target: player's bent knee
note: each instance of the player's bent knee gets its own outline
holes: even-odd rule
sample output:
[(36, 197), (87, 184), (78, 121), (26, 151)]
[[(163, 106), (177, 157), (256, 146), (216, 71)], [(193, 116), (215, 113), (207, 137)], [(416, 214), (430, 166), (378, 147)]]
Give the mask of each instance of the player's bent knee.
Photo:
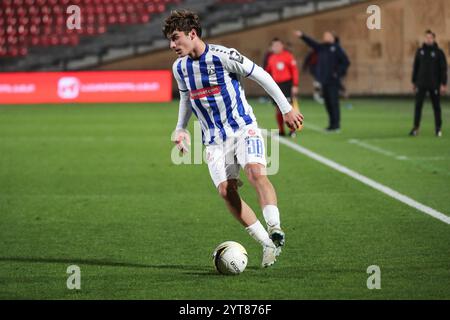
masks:
[(251, 184), (255, 184), (266, 180), (267, 179), (265, 167), (263, 165), (255, 163), (256, 164), (248, 164), (245, 168), (246, 173), (248, 179)]
[(227, 180), (229, 181), (225, 181), (219, 184), (218, 188), (217, 188), (220, 195), (224, 200), (227, 200), (233, 195), (237, 192), (237, 181), (231, 180)]

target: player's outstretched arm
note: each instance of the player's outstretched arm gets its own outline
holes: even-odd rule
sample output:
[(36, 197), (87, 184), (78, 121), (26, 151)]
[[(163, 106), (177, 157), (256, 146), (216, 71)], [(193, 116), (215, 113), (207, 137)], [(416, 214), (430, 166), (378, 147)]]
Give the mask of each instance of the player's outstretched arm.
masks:
[(297, 129), (301, 126), (304, 117), (297, 110), (293, 109), (281, 90), (269, 73), (249, 59), (241, 54), (235, 49), (231, 48), (227, 55), (222, 55), (222, 61), (229, 72), (232, 72), (251, 79), (256, 82), (273, 98), (284, 117), (286, 123), (289, 127)]
[(255, 65), (253, 72), (249, 78), (256, 82), (273, 98), (281, 112), (286, 123), (290, 128), (294, 128), (296, 129), (300, 128), (303, 122), (303, 115), (298, 111), (292, 108), (290, 104), (279, 87), (270, 75), (264, 70), (260, 66)]
[(303, 40), (306, 44), (316, 50), (320, 50), (321, 46), (320, 43), (317, 42), (313, 39), (303, 33), (302, 31), (298, 30), (296, 31), (294, 31), (294, 35), (299, 38)]

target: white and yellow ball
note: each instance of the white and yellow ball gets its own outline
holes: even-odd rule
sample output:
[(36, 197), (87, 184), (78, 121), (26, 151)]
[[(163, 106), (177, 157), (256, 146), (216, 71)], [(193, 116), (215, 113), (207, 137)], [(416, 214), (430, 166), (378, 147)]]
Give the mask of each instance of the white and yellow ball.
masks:
[(248, 255), (246, 249), (240, 244), (234, 241), (226, 241), (217, 246), (213, 253), (212, 258), (216, 269), (219, 273), (227, 275), (236, 275), (242, 273), (245, 269), (247, 265), (248, 261)]

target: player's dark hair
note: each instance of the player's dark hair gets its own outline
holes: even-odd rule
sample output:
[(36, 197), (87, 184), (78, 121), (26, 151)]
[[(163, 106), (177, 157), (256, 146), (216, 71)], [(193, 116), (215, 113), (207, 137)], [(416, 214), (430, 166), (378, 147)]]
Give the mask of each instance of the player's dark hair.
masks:
[(202, 28), (201, 28), (199, 16), (195, 13), (191, 11), (185, 10), (175, 10), (171, 12), (170, 16), (165, 19), (164, 26), (162, 30), (165, 37), (169, 37), (174, 31), (182, 31), (187, 35), (193, 28), (200, 38), (202, 33)]
[(434, 39), (436, 39), (436, 35), (432, 30), (428, 29), (429, 30), (426, 30), (425, 34), (431, 34), (432, 35)]
[(279, 42), (283, 43), (283, 42), (280, 38), (276, 37), (274, 37), (271, 42), (273, 43), (274, 42)]

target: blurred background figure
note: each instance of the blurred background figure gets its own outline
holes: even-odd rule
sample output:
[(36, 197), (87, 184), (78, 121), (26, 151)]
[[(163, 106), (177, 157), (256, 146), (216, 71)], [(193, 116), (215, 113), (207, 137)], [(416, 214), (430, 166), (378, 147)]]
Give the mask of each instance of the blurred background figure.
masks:
[(427, 30), (425, 34), (425, 40), (421, 48), (417, 50), (414, 61), (412, 78), (413, 88), (416, 94), (415, 105), (414, 126), (410, 133), (410, 136), (417, 136), (419, 132), (421, 118), (423, 105), (426, 94), (429, 93), (433, 108), (435, 120), (435, 133), (437, 137), (442, 137), (442, 117), (440, 101), (441, 94), (445, 94), (447, 87), (447, 62), (445, 54), (439, 47), (436, 41), (436, 35), (431, 30)]
[(341, 84), (341, 78), (346, 75), (350, 62), (345, 52), (337, 41), (333, 33), (328, 31), (323, 34), (323, 43), (319, 43), (307, 36), (301, 31), (295, 31), (294, 34), (305, 42), (305, 43), (316, 51), (318, 55), (318, 60), (316, 70), (316, 76), (321, 85), (324, 99), (329, 118), (329, 126), (325, 129), (329, 132), (338, 132), (340, 129), (340, 117), (339, 94)]
[(272, 43), (270, 43), (264, 54), (263, 59), (262, 66), (265, 70), (267, 68), (268, 62), (269, 59), (273, 52), (272, 49)]
[[(350, 101), (350, 95), (346, 87), (345, 82), (345, 76), (347, 75), (344, 75), (341, 79), (340, 77), (339, 90), (339, 95), (343, 100), (344, 98), (344, 106), (348, 109), (352, 109), (352, 105)], [(340, 39), (338, 35), (334, 33), (333, 32), (335, 39), (335, 43), (339, 45), (340, 45)]]
[[(282, 91), (290, 103), (292, 104), (293, 100), (298, 94), (299, 74), (296, 61), (292, 53), (286, 49), (283, 41), (278, 38), (274, 38), (271, 43), (271, 53), (267, 60), (267, 64), (265, 66), (265, 70), (271, 75)], [(280, 136), (286, 136), (283, 117), (278, 107), (276, 109), (276, 117)], [(296, 136), (295, 129), (290, 129), (289, 136), (294, 137)], [(275, 106), (275, 101), (272, 102)]]
[(303, 63), (302, 70), (304, 72), (309, 72), (313, 78), (313, 97), (316, 102), (323, 105), (324, 101), (322, 95), (321, 84), (317, 80), (316, 72), (317, 68), (318, 60), (318, 56), (317, 51), (313, 50), (311, 50), (306, 56)]

